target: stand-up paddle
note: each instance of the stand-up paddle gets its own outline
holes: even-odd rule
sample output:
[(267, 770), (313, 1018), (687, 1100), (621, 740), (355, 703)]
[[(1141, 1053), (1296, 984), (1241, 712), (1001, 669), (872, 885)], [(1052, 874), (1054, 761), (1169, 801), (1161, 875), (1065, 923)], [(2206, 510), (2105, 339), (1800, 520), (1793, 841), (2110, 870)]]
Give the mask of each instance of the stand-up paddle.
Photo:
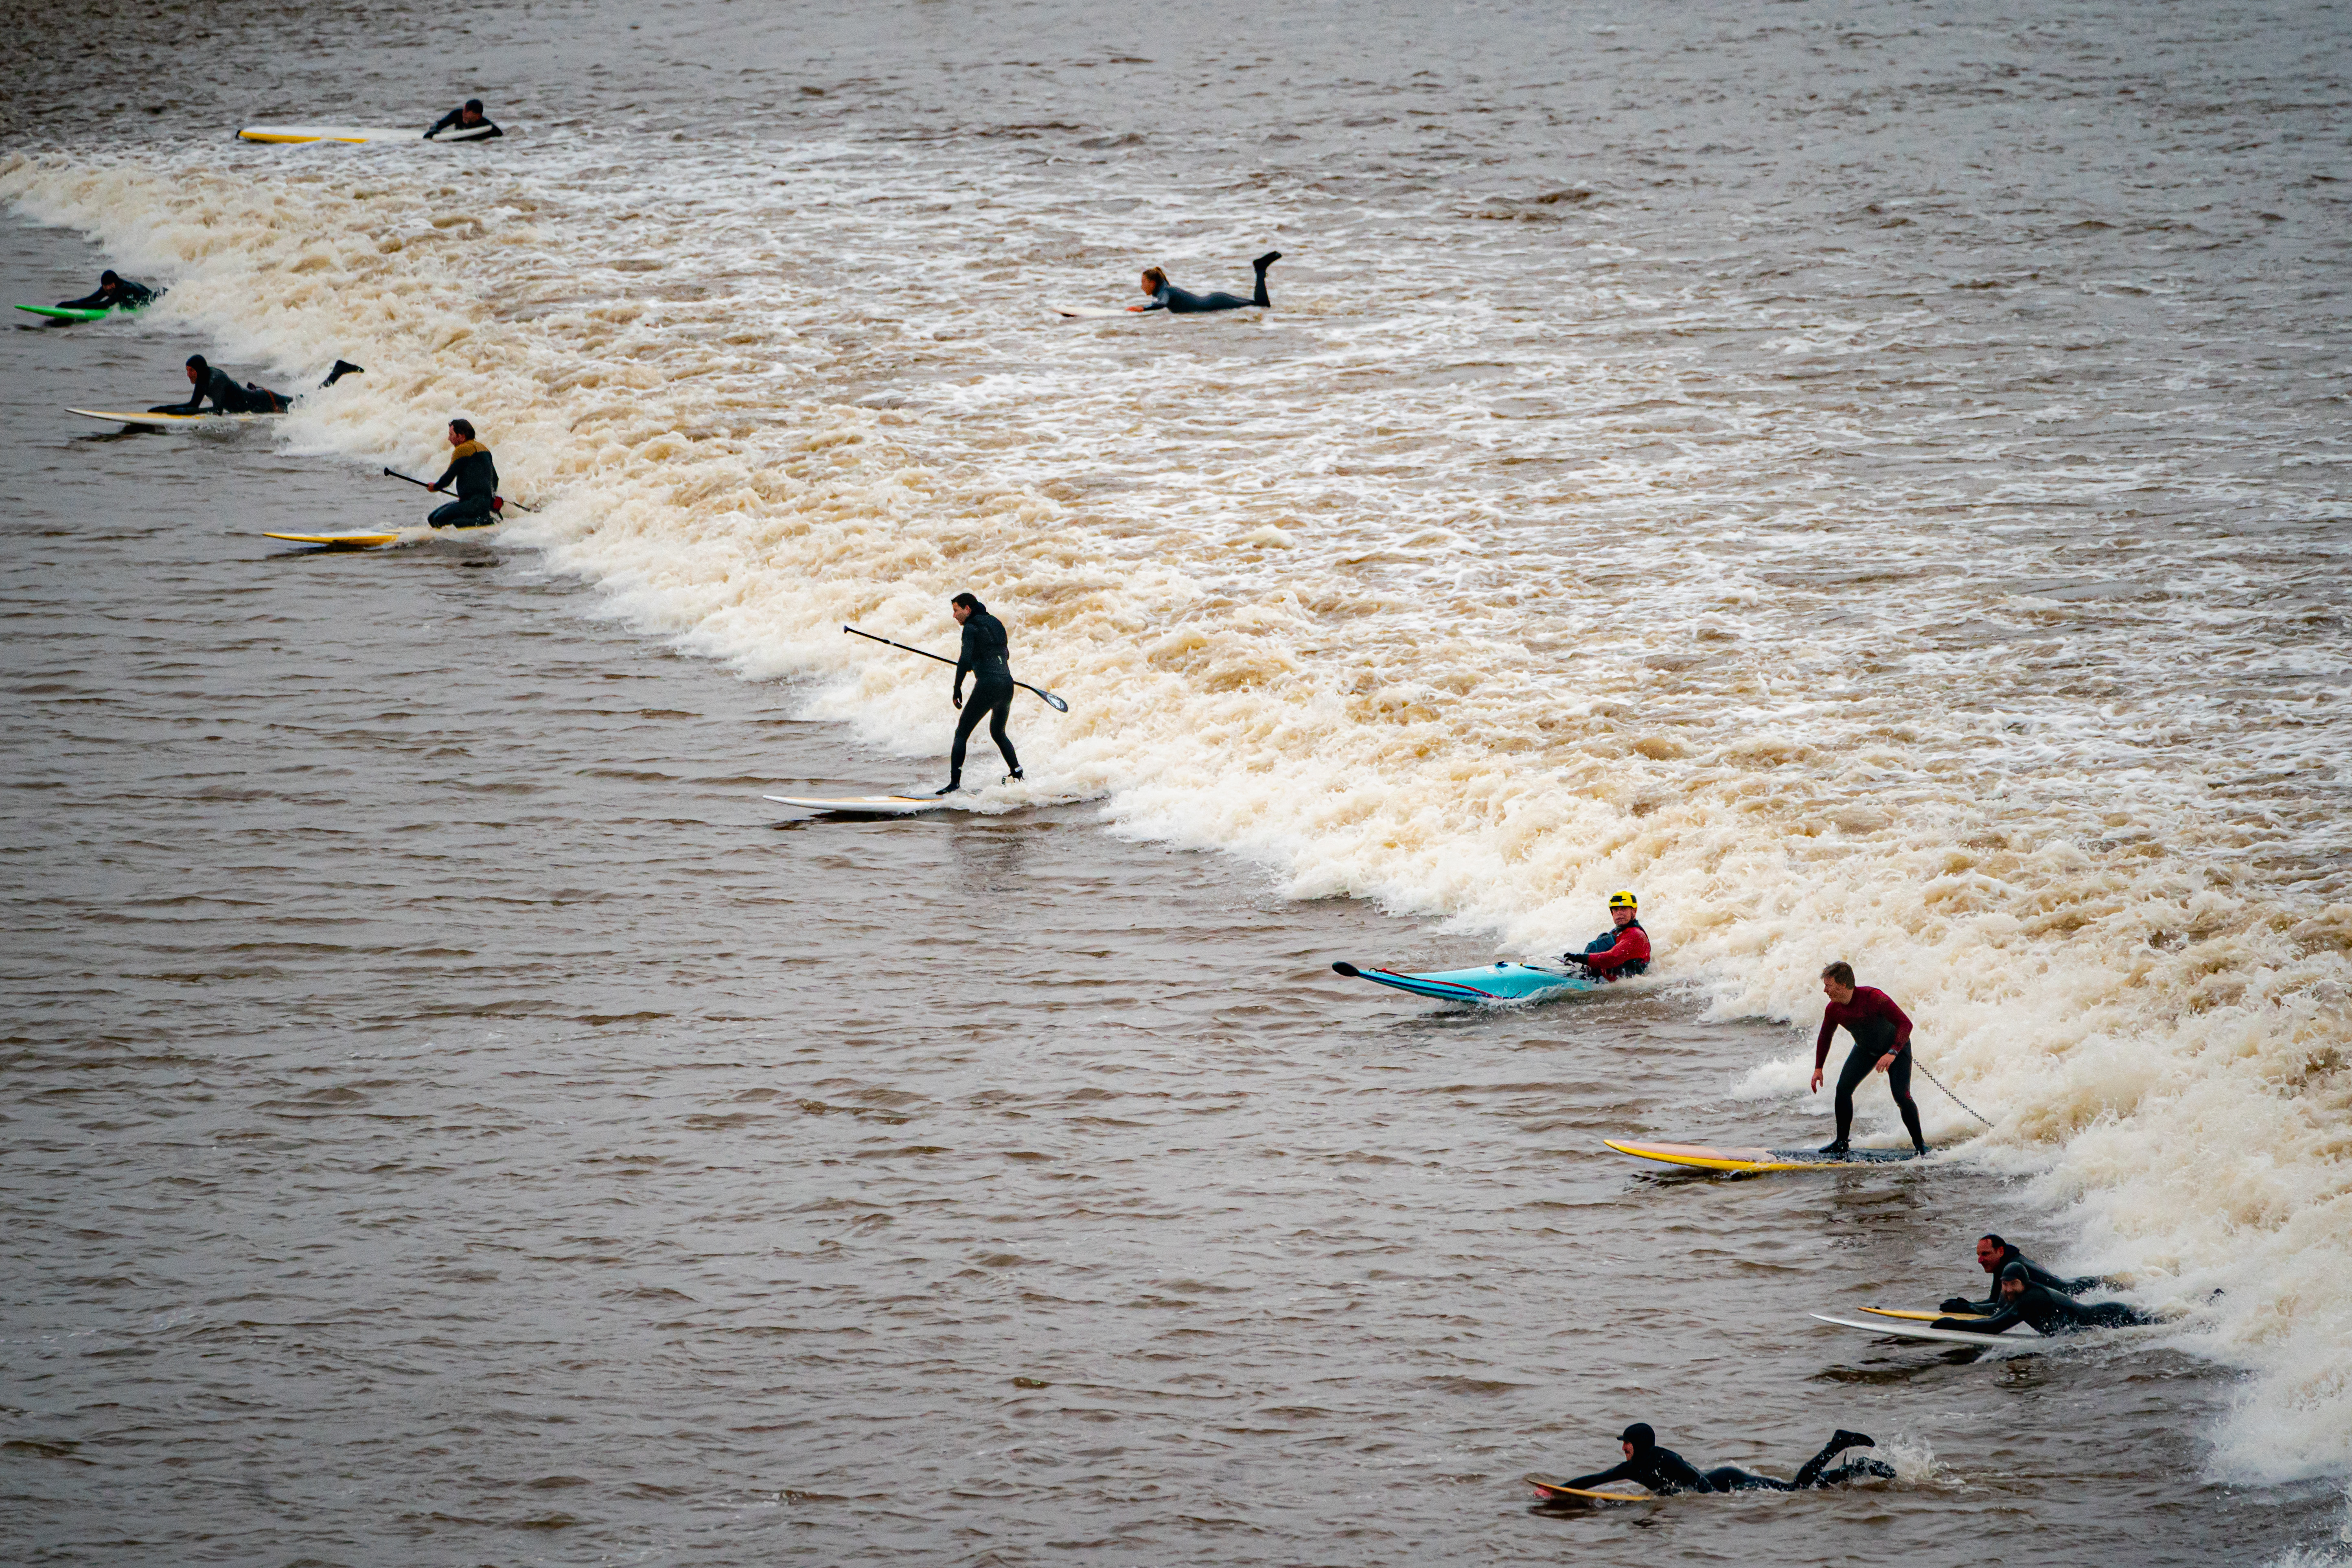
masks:
[[(905, 651), (953, 666), (959, 661), (866, 632), (845, 624), (842, 629), (845, 634), (856, 635)], [(1057, 711), (1066, 712), (1069, 710), (1067, 702), (1055, 693), (1017, 679), (1012, 684), (1031, 691)]]
[[(499, 510), (509, 508), (527, 513), (535, 512), (538, 509), (529, 507), (502, 496), (494, 496), (493, 500), (493, 510)], [(385, 467), (383, 470), (383, 475), (394, 478), (429, 490), (433, 489), (431, 483)]]

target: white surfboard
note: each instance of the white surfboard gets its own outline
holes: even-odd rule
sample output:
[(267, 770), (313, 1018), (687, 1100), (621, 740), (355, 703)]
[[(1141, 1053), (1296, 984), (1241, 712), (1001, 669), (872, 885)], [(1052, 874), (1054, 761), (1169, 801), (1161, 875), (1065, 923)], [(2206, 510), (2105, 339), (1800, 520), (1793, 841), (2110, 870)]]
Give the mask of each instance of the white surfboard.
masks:
[(1058, 315), (1072, 319), (1104, 319), (1120, 317), (1137, 313), (1123, 309), (1057, 304), (1051, 307)]
[(274, 419), (284, 416), (275, 413), (205, 414), (189, 415), (124, 411), (105, 411), (68, 407), (69, 413), (100, 420), (153, 428), (191, 428), (202, 426)]
[[(423, 143), (426, 139), (422, 129), (380, 127), (257, 125), (241, 128), (236, 134), (240, 140), (274, 144), (294, 144), (325, 142), (357, 143), (413, 142)], [(487, 124), (476, 128), (451, 127), (431, 140), (440, 142), (470, 141), (488, 135), (491, 127)]]
[(2019, 1344), (2038, 1345), (2047, 1343), (2045, 1338), (2023, 1324), (2000, 1334), (1943, 1330), (1915, 1322), (1888, 1319), (1872, 1321), (1813, 1313), (1817, 1320), (1838, 1326), (1863, 1331), (1880, 1336), (1913, 1341), (1962, 1344), (2014, 1346)]
[(843, 797), (799, 797), (770, 795), (762, 799), (815, 812), (843, 814), (907, 816), (942, 810), (974, 810), (976, 803), (967, 796), (922, 796), (875, 795)]

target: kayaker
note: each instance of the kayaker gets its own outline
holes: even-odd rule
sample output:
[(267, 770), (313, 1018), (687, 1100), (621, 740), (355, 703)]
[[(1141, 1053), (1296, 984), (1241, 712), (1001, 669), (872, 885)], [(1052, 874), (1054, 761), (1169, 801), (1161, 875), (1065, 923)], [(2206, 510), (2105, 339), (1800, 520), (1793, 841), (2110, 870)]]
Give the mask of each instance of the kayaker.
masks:
[(1836, 1136), (1819, 1152), (1841, 1156), (1848, 1150), (1854, 1089), (1873, 1069), (1886, 1076), (1892, 1096), (1918, 1155), (1928, 1153), (1916, 1107), (1909, 1090), (1911, 1021), (1884, 991), (1856, 985), (1853, 966), (1842, 961), (1831, 963), (1820, 973), (1828, 1005), (1816, 1038), (1816, 1064), (1811, 1079), (1811, 1092), (1818, 1092), (1823, 1080), (1823, 1067), (1836, 1028), (1845, 1027), (1855, 1041), (1839, 1077), (1835, 1096)]
[[(951, 749), (950, 782), (936, 794), (942, 795), (959, 792), (970, 736), (984, 716), (989, 721), (989, 732), (1009, 769), (1007, 783), (1024, 778), (1024, 773), (1005, 728), (1015, 689), (1009, 669), (1009, 638), (1004, 627), (972, 594), (964, 591), (951, 600), (951, 614), (962, 628), (961, 655), (955, 671), (950, 701), (961, 711)], [(973, 679), (973, 690), (968, 706), (961, 688), (968, 673)]]
[(1948, 1314), (1992, 1315), (2004, 1310), (2000, 1280), (2003, 1270), (2011, 1263), (2022, 1266), (2029, 1282), (2072, 1298), (2105, 1282), (2096, 1276), (2068, 1279), (2059, 1277), (2027, 1258), (2000, 1236), (1990, 1233), (1977, 1239), (1974, 1249), (1980, 1268), (1993, 1279), (1989, 1298), (1981, 1300), (1954, 1297), (1940, 1302), (1939, 1310)]
[(58, 309), (116, 309), (133, 310), (145, 307), (160, 297), (160, 291), (122, 278), (113, 269), (102, 271), (98, 289), (90, 294), (79, 299), (58, 302)]
[(150, 413), (194, 415), (204, 411), (202, 405), (209, 399), (215, 414), (283, 413), (291, 404), (285, 395), (250, 383), (240, 385), (226, 373), (209, 364), (204, 355), (194, 354), (185, 361), (185, 372), (193, 390), (186, 403), (151, 407)]
[(1648, 966), (1652, 954), (1649, 940), (1638, 919), (1638, 904), (1635, 895), (1628, 889), (1612, 893), (1607, 901), (1612, 929), (1593, 939), (1583, 951), (1562, 953), (1563, 963), (1583, 965), (1598, 978), (1612, 981), (1643, 973)]
[(1956, 1314), (1935, 1319), (1930, 1326), (1937, 1330), (1990, 1334), (2003, 1333), (2022, 1321), (2044, 1335), (2073, 1333), (2090, 1328), (2110, 1328), (2154, 1323), (2158, 1321), (2118, 1300), (2082, 1304), (2057, 1291), (2032, 1281), (2027, 1264), (2021, 1260), (2003, 1265), (1998, 1283), (2002, 1310), (1990, 1315)]
[(436, 509), (427, 519), (430, 527), (469, 528), (486, 526), (500, 520), (497, 516), (499, 477), (490, 450), (478, 439), (474, 426), (462, 417), (450, 420), (446, 436), (454, 452), (446, 471), (427, 488), (436, 492), (444, 490), (455, 482), (457, 499)]
[(1682, 1492), (1716, 1493), (1754, 1489), (1792, 1491), (1848, 1483), (1863, 1479), (1893, 1479), (1897, 1473), (1890, 1464), (1872, 1458), (1852, 1459), (1833, 1472), (1826, 1469), (1830, 1460), (1847, 1448), (1875, 1447), (1870, 1436), (1843, 1429), (1836, 1431), (1822, 1450), (1803, 1466), (1792, 1481), (1782, 1481), (1727, 1465), (1702, 1472), (1675, 1452), (1658, 1446), (1652, 1426), (1636, 1421), (1620, 1435), (1625, 1460), (1608, 1469), (1559, 1483), (1567, 1488), (1583, 1490), (1615, 1483), (1633, 1481), (1661, 1496)]
[(480, 140), (503, 136), (503, 132), (487, 118), (481, 100), (470, 98), (460, 107), (448, 112), (425, 133), (425, 139), (436, 139), (442, 132), (456, 129), (467, 132), (467, 140)]
[(1141, 312), (1162, 309), (1174, 313), (1200, 313), (1250, 308), (1268, 308), (1270, 303), (1266, 285), (1266, 270), (1283, 253), (1271, 250), (1252, 262), (1255, 278), (1254, 297), (1245, 300), (1226, 292), (1197, 295), (1172, 286), (1163, 269), (1155, 266), (1141, 273), (1141, 291), (1151, 297), (1151, 303), (1128, 307), (1130, 311)]

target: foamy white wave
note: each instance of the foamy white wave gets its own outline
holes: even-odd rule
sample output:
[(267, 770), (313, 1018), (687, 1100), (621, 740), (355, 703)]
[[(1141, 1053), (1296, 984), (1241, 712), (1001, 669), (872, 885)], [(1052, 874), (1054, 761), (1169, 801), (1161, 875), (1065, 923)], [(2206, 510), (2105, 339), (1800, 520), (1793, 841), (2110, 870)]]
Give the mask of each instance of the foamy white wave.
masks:
[[(287, 422), (305, 449), (425, 466), (453, 413), (480, 424), (514, 492), (550, 508), (506, 534), (601, 587), (614, 615), (754, 677), (814, 679), (814, 708), (926, 767), (945, 749), (944, 671), (841, 637), (841, 623), (948, 647), (947, 595), (970, 587), (1006, 616), (1019, 672), (1071, 698), (1066, 717), (1021, 699), (1015, 731), (1041, 790), (1101, 798), (1127, 828), (1254, 857), (1303, 897), (1348, 893), (1496, 932), (1506, 951), (1545, 952), (1589, 935), (1609, 889), (1637, 887), (1668, 978), (1698, 987), (1713, 1017), (1817, 1017), (1819, 965), (1848, 956), (1917, 1019), (1923, 1063), (1999, 1123), (1969, 1156), (2031, 1172), (2082, 1226), (2075, 1264), (2128, 1275), (2143, 1303), (2198, 1309), (2193, 1345), (2259, 1373), (2215, 1454), (2224, 1472), (2269, 1479), (2341, 1471), (2352, 1448), (2352, 1192), (2345, 1161), (2352, 929), (2337, 767), (2347, 657), (2320, 590), (2342, 548), (2321, 533), (2272, 552), (2154, 534), (2115, 500), (2162, 485), (2224, 505), (2263, 504), (2163, 445), (2064, 466), (1951, 432), (1968, 344), (1922, 311), (1827, 321), (1766, 300), (1589, 276), (1540, 254), (1542, 309), (1510, 306), (1492, 244), (1427, 258), (1416, 295), (1360, 292), (1286, 259), (1270, 319), (1062, 326), (1034, 309), (1043, 279), (1069, 271), (1069, 191), (1025, 168), (845, 147), (784, 149), (747, 175), (740, 154), (579, 143), (464, 173), (399, 153), (184, 150), (165, 163), (12, 159), (0, 193), (174, 286), (142, 330), (202, 334), (240, 372), (307, 370), (344, 355), (369, 371)], [(1207, 207), (1164, 189), (1098, 216), (1087, 279), (1107, 300), (1134, 286), (1123, 256), (1165, 260), (1188, 285), (1231, 288), (1264, 239), (1306, 222), (1297, 193)], [(1794, 1043), (1739, 1092), (1801, 1095), (1811, 1050)], [(2021, 392), (2005, 438), (2079, 417), (2056, 395)], [(1878, 395), (1836, 390), (1895, 354), (1918, 379)], [(1923, 1085), (1929, 1135), (1953, 1140), (1974, 1124)], [(1742, 352), (1713, 363), (1690, 332), (1738, 334)]]

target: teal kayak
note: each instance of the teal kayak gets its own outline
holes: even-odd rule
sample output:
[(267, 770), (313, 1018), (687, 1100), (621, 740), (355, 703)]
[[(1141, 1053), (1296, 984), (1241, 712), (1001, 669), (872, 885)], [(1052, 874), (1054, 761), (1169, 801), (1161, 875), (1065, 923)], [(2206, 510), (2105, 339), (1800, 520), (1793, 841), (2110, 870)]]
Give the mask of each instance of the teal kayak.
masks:
[(1337, 973), (1433, 998), (1468, 1003), (1504, 1003), (1598, 988), (1598, 983), (1585, 975), (1500, 962), (1488, 966), (1451, 971), (1412, 973), (1338, 962), (1331, 966)]

